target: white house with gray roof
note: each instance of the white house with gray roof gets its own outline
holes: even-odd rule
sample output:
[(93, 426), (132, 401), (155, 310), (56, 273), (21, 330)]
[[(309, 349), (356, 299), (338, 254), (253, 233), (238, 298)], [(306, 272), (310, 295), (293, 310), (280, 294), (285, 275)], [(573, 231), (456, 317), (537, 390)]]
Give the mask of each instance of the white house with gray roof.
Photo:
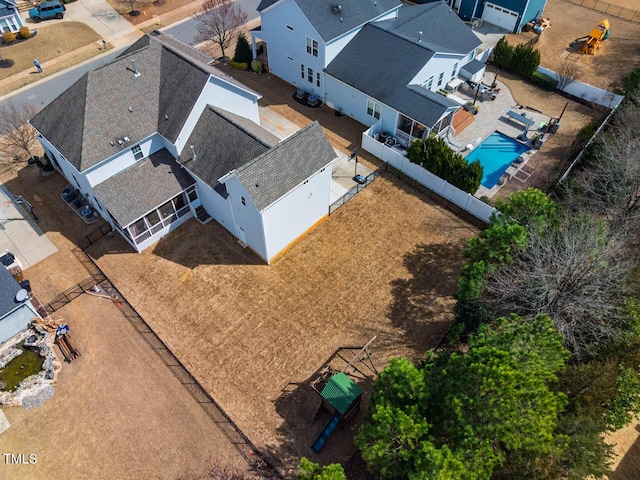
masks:
[(368, 126), (380, 123), (379, 131), (388, 131), (404, 144), (429, 133), (444, 136), (450, 133), (453, 116), (463, 106), (437, 92), (460, 74), (478, 79), (484, 72), (484, 65), (474, 59), (481, 41), (444, 2), (413, 6), (387, 0), (354, 0), (350, 2), (335, 0), (263, 0), (258, 9), (261, 13), (262, 26), (251, 35), (266, 42), (270, 70), (285, 80), (322, 98), (327, 105), (348, 115)]
[(259, 125), (258, 104), (259, 94), (207, 64), (208, 57), (170, 37), (155, 32), (140, 39), (110, 64), (86, 74), (31, 120), (46, 154), (53, 164), (97, 211), (139, 252), (193, 216), (203, 223), (213, 218), (267, 262), (328, 214), (331, 174), (329, 166), (336, 156), (318, 124), (312, 124), (280, 142)]

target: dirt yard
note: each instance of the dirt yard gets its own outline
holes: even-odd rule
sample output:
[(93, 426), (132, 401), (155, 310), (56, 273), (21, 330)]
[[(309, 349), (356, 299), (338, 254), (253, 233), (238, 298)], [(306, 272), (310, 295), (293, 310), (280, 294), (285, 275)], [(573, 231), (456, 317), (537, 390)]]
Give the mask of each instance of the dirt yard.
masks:
[(203, 226), (192, 220), (142, 254), (128, 253), (113, 255), (108, 251), (128, 250), (121, 238), (105, 239), (89, 249), (99, 265), (164, 341), (258, 447), (284, 468), (294, 467), (302, 454), (320, 461), (346, 461), (354, 451), (351, 428), (333, 435), (320, 455), (315, 455), (309, 447), (324, 426), (322, 419), (308, 425), (297, 412), (301, 405), (292, 406), (291, 398), (304, 398), (304, 392), (291, 396), (296, 384), (304, 382), (340, 347), (363, 345), (376, 334), (372, 357), (379, 369), (393, 356), (407, 355), (414, 359), (438, 343), (450, 325), (451, 298), (462, 262), (460, 254), (465, 243), (477, 230), (442, 208), (383, 175), (268, 267), (250, 252), (243, 250), (229, 233), (213, 221)]
[(83, 295), (59, 311), (55, 316), (69, 324), (75, 345), (82, 353), (73, 363), (63, 365), (56, 388), (55, 396), (37, 409), (27, 410), (17, 407), (3, 409), (12, 426), (0, 436), (0, 453), (36, 453), (38, 463), (31, 465), (2, 465), (0, 479), (87, 479), (148, 478), (174, 480), (181, 475), (200, 475), (214, 464), (227, 464), (246, 469), (246, 463), (202, 409), (137, 333), (111, 301)]
[[(551, 26), (540, 35), (532, 33), (513, 34), (508, 36), (508, 41), (513, 44), (539, 40), (534, 45), (541, 53), (541, 65), (556, 71), (560, 68), (561, 63), (566, 60), (576, 64), (583, 72), (578, 79), (582, 82), (610, 90), (620, 86), (622, 78), (634, 69), (640, 66), (640, 23), (609, 16), (599, 11), (577, 5), (566, 0), (548, 0), (543, 17), (551, 19)], [(610, 21), (610, 38), (606, 40), (595, 56), (586, 56), (579, 52), (582, 42), (574, 43), (576, 39), (587, 35), (603, 17)], [(615, 0), (609, 3), (623, 4), (626, 8), (640, 10), (638, 0)], [(597, 3), (585, 0), (584, 5)], [(635, 17), (640, 18), (640, 13)]]

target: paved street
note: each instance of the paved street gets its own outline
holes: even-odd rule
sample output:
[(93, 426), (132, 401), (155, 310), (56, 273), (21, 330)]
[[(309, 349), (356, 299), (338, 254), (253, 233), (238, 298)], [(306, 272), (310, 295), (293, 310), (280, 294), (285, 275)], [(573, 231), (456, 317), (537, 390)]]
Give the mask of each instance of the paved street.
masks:
[[(197, 33), (197, 22), (192, 17), (161, 29), (161, 30), (168, 34), (172, 35), (186, 43), (193, 45), (197, 43), (195, 38)], [(260, 0), (237, 0), (236, 3), (248, 14), (248, 22), (260, 16), (256, 9), (260, 2)]]

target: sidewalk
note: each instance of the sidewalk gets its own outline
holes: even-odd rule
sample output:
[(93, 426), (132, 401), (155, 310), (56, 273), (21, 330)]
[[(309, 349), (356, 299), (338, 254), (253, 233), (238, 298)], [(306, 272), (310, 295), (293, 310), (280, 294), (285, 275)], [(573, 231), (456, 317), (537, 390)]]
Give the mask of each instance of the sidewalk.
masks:
[[(59, 21), (75, 21), (84, 23), (89, 26), (109, 44), (114, 48), (122, 47), (131, 43), (149, 31), (189, 17), (201, 7), (201, 0), (198, 0), (166, 13), (156, 18), (150, 19), (135, 26), (129, 22), (119, 14), (104, 0), (80, 0), (67, 5), (67, 11), (64, 19)], [(53, 66), (95, 49), (102, 49), (102, 41), (98, 41), (61, 55), (51, 60), (42, 63), (42, 67), (45, 72), (53, 70)], [(0, 87), (9, 86), (32, 75), (33, 68), (17, 73), (0, 81)], [(1, 98), (5, 99), (25, 89), (64, 73), (66, 69), (50, 75), (43, 76), (39, 79), (15, 90)], [(25, 20), (27, 25), (32, 29), (33, 22)], [(86, 61), (93, 61), (101, 54)], [(23, 16), (28, 17), (28, 13), (23, 11)], [(74, 65), (68, 68), (73, 68), (78, 65)]]

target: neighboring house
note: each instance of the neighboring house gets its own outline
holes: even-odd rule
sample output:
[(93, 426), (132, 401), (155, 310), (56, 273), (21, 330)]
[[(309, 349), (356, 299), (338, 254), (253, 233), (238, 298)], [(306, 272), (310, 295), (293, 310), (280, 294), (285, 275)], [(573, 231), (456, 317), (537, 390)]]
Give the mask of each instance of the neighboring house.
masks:
[(0, 265), (0, 345), (27, 328), (30, 323), (35, 317), (39, 317), (36, 309), (28, 298), (26, 291), (19, 284), (4, 266)]
[(31, 120), (46, 153), (56, 167), (113, 228), (118, 231), (139, 253), (194, 215), (202, 224), (213, 218), (268, 263), (280, 252), (328, 214), (331, 179), (331, 164), (336, 155), (318, 124), (314, 123), (281, 141), (259, 126), (258, 102), (260, 95), (206, 63), (210, 59), (190, 47), (157, 31), (140, 39), (110, 64), (86, 74)]
[(430, 133), (445, 136), (450, 132), (453, 115), (461, 109), (461, 105), (437, 93), (460, 74), (472, 79), (482, 78), (485, 66), (474, 59), (481, 42), (456, 14), (443, 2), (417, 6), (403, 5), (390, 0), (356, 0), (352, 3), (337, 5), (334, 0), (263, 0), (259, 7), (262, 23), (260, 29), (252, 32), (252, 43), (257, 38), (265, 41), (270, 71), (297, 86), (320, 96), (328, 106), (344, 113), (369, 126), (380, 122), (384, 131), (390, 132), (405, 144)]
[(0, 34), (6, 31), (17, 33), (24, 23), (18, 11), (17, 5), (14, 0), (0, 0)]
[[(447, 0), (446, 2), (457, 12), (459, 16), (465, 20), (479, 19), (513, 32), (519, 33), (526, 23), (541, 16), (548, 0), (493, 0), (489, 1), (483, 0)], [(433, 1), (442, 2), (442, 0), (423, 0), (416, 3), (428, 3)]]

